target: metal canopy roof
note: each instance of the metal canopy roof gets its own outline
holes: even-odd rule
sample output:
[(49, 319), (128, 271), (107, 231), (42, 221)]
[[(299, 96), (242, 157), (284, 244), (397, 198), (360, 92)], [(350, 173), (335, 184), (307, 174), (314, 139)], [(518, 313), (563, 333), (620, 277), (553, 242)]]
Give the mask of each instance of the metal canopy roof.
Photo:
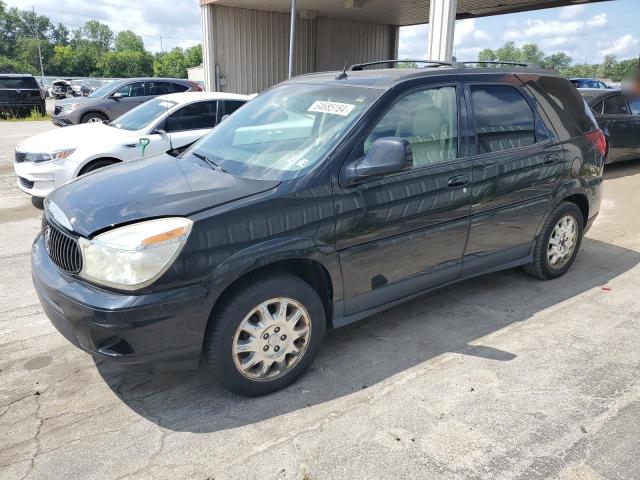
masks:
[[(297, 9), (302, 17), (312, 17), (316, 16), (336, 18), (371, 23), (386, 24), (399, 26), (419, 24), (428, 22), (429, 0), (297, 0)], [(457, 9), (457, 18), (462, 19), (526, 11), (579, 4), (600, 2), (610, 0), (458, 0)], [(291, 6), (290, 0), (200, 0), (201, 5), (208, 4), (289, 13)]]

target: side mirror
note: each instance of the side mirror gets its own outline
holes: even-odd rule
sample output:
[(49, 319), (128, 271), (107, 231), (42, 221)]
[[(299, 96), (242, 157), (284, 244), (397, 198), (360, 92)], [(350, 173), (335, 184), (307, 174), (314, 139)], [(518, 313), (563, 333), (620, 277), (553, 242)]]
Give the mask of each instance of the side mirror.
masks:
[(371, 144), (367, 152), (366, 156), (354, 162), (345, 169), (345, 178), (348, 184), (354, 184), (368, 177), (385, 175), (401, 171), (411, 164), (412, 160), (411, 146), (406, 139), (398, 137), (384, 137), (378, 139)]
[(160, 135), (163, 139), (167, 137), (167, 132), (163, 129), (155, 129), (152, 133), (152, 134), (156, 134)]
[(118, 100), (123, 97), (123, 94), (121, 92), (117, 92), (113, 94), (112, 94), (111, 98), (115, 99), (113, 100)]

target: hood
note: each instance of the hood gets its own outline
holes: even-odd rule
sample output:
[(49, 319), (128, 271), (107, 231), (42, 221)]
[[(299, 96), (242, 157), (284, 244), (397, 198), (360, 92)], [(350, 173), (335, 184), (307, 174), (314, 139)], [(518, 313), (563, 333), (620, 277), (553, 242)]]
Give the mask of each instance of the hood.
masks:
[(51, 152), (64, 149), (77, 148), (87, 145), (95, 149), (96, 145), (106, 142), (111, 144), (130, 141), (133, 134), (137, 140), (139, 135), (135, 132), (119, 129), (100, 123), (88, 123), (61, 128), (58, 128), (30, 137), (19, 144), (15, 149), (19, 151), (36, 153), (41, 152)]
[(84, 105), (91, 102), (95, 102), (95, 100), (103, 100), (101, 99), (92, 98), (84, 97), (71, 97), (63, 99), (56, 101), (55, 105), (58, 106), (74, 104), (80, 104)]
[(164, 216), (185, 216), (275, 188), (280, 182), (276, 181), (243, 179), (214, 170), (207, 163), (194, 157), (176, 158), (164, 154), (151, 158), (119, 164), (81, 177), (55, 190), (48, 196), (48, 200), (54, 202), (69, 220), (75, 232), (87, 238), (96, 232), (115, 225)]

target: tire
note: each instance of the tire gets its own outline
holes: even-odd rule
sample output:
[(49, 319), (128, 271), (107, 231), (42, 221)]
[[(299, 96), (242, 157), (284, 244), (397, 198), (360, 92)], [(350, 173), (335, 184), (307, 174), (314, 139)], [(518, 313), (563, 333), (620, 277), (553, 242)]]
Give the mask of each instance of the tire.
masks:
[[(546, 220), (536, 241), (534, 251), (533, 262), (524, 267), (525, 272), (542, 279), (552, 279), (563, 275), (570, 267), (574, 261), (580, 247), (583, 234), (583, 216), (581, 210), (574, 203), (562, 202), (553, 210)], [(562, 220), (565, 227), (562, 234), (555, 228), (562, 228), (559, 224)], [(575, 229), (573, 242), (567, 240), (573, 236), (568, 233)], [(559, 249), (553, 250), (557, 244)], [(561, 252), (555, 256), (554, 252)], [(552, 236), (555, 240), (552, 244)], [(551, 260), (558, 259), (556, 262)]]
[(82, 176), (83, 175), (114, 164), (119, 163), (119, 162), (115, 160), (105, 159), (98, 159), (100, 160), (95, 160), (84, 166), (79, 173), (78, 176)]
[(81, 120), (81, 123), (100, 123), (108, 120), (108, 118), (104, 114), (97, 112), (91, 112), (84, 115), (83, 116)]
[[(234, 293), (217, 309), (212, 317), (204, 339), (204, 356), (209, 372), (229, 390), (244, 396), (253, 397), (267, 394), (281, 389), (295, 382), (311, 365), (320, 347), (326, 328), (326, 315), (321, 301), (315, 290), (307, 283), (295, 276), (283, 272), (278, 274), (252, 276), (233, 287)], [(264, 313), (260, 313), (259, 306), (266, 306), (272, 321), (263, 319)], [(285, 302), (277, 303), (286, 298), (286, 313), (283, 317), (279, 315), (281, 306)], [(308, 334), (301, 334), (306, 324)], [(246, 351), (238, 352), (241, 345)], [(294, 319), (300, 311), (299, 321)], [(248, 333), (247, 325), (253, 333)], [(291, 353), (296, 350), (301, 354)]]

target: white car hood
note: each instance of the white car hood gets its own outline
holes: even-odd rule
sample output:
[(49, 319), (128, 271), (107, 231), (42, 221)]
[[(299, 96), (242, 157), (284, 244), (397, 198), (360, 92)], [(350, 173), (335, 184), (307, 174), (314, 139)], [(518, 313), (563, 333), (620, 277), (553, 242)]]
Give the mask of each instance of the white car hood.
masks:
[(28, 138), (19, 144), (15, 149), (22, 152), (38, 153), (43, 152), (52, 152), (60, 150), (73, 148), (78, 149), (87, 146), (94, 148), (99, 145), (106, 144), (112, 145), (121, 143), (134, 142), (139, 139), (140, 132), (135, 132), (119, 129), (100, 123), (90, 123), (54, 129)]

